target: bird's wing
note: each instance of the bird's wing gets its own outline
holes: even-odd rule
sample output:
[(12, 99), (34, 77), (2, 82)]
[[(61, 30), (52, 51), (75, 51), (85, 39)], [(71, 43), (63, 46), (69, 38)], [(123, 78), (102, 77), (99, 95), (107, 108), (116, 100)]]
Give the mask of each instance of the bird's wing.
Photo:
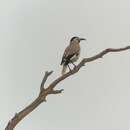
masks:
[(61, 65), (64, 63), (69, 54), (68, 51), (69, 53), (70, 47), (71, 46), (67, 46), (67, 48), (66, 48), (62, 57)]
[(61, 65), (67, 60), (65, 59), (70, 59), (75, 55), (79, 54), (80, 50), (80, 46), (77, 44), (72, 44), (74, 45), (69, 45), (65, 50), (62, 58)]

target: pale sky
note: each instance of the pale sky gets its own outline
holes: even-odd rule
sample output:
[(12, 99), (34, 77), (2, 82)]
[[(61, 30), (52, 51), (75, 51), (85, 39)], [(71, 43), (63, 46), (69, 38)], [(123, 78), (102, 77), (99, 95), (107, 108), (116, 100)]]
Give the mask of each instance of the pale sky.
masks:
[[(51, 83), (61, 72), (61, 68), (60, 64), (62, 55), (65, 48), (68, 44), (71, 37), (76, 35), (77, 36), (87, 38), (86, 42), (81, 43), (82, 50), (81, 51), (81, 57), (79, 61), (84, 57), (92, 56), (96, 54), (100, 51), (108, 47), (123, 47), (130, 44), (130, 0), (49, 0), (0, 0), (0, 80), (0, 85), (1, 89), (0, 94), (0, 100), (1, 104), (0, 111), (0, 129), (3, 130), (7, 124), (7, 123), (15, 113), (20, 111), (35, 99), (39, 91), (39, 87), (45, 71), (54, 70), (54, 72), (46, 84)], [(87, 64), (86, 67), (82, 68), (79, 73), (65, 80), (56, 87), (64, 89), (63, 93), (59, 95), (52, 95), (47, 98), (47, 102), (42, 104), (23, 120), (18, 124), (15, 130), (85, 130), (130, 130), (130, 59), (130, 51), (126, 51), (124, 52), (114, 53), (104, 56), (104, 58)]]

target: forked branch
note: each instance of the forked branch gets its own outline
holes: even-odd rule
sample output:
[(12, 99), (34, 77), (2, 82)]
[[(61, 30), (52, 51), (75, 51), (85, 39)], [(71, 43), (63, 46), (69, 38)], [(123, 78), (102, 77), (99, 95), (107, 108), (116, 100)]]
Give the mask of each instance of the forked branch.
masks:
[(49, 85), (48, 86), (47, 88), (43, 87), (45, 86), (45, 83), (47, 79), (52, 73), (54, 71), (47, 72), (49, 71), (45, 72), (45, 74), (40, 87), (40, 91), (38, 97), (29, 105), (21, 111), (15, 114), (13, 118), (9, 121), (5, 129), (6, 130), (13, 130), (18, 123), (25, 117), (41, 104), (42, 102), (46, 101), (46, 97), (50, 94), (58, 94), (62, 92), (63, 90), (64, 89), (58, 90), (54, 90), (54, 89), (58, 83), (70, 76), (73, 75), (79, 71), (81, 67), (85, 65), (85, 63), (90, 62), (91, 62), (98, 59), (103, 57), (106, 54), (110, 52), (117, 52), (124, 51), (130, 49), (130, 46), (126, 46), (126, 47), (114, 49), (115, 48), (109, 48), (102, 51), (96, 55), (93, 56), (89, 58), (86, 58), (82, 59), (82, 61), (71, 71), (70, 71), (67, 73), (57, 78)]

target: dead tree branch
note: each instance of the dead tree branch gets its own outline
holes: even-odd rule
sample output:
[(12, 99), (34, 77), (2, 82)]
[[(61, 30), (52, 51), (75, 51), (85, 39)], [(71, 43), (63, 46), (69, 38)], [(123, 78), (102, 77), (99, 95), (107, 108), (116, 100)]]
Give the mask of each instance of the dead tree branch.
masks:
[(48, 77), (53, 73), (53, 71), (47, 72), (49, 71), (46, 71), (43, 79), (41, 83), (40, 90), (40, 92), (44, 91), (44, 87), (45, 83), (46, 82)]
[(21, 111), (15, 114), (13, 118), (9, 121), (5, 129), (6, 130), (13, 130), (18, 123), (25, 117), (41, 104), (41, 103), (46, 101), (46, 97), (50, 94), (58, 94), (62, 92), (63, 90), (64, 89), (58, 90), (54, 90), (54, 89), (58, 83), (70, 76), (73, 75), (79, 71), (81, 67), (85, 65), (85, 63), (90, 62), (91, 62), (98, 59), (103, 57), (106, 54), (110, 52), (117, 52), (124, 51), (130, 49), (130, 46), (126, 46), (126, 47), (114, 49), (115, 48), (109, 48), (102, 51), (96, 55), (93, 56), (89, 58), (86, 58), (82, 59), (82, 61), (71, 71), (70, 71), (67, 73), (61, 76), (56, 79), (46, 88), (44, 87), (45, 85), (45, 83), (48, 78), (52, 73), (54, 71), (47, 72), (49, 71), (45, 72), (45, 74), (40, 87), (40, 91), (38, 97), (29, 105)]

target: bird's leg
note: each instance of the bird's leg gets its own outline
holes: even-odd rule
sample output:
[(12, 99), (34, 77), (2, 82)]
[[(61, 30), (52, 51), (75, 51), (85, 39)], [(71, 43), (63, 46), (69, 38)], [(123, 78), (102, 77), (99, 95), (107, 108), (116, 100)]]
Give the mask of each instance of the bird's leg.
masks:
[(68, 63), (67, 67), (68, 65), (69, 71), (71, 71), (71, 69)]
[(71, 61), (69, 61), (73, 64), (74, 68), (77, 66)]

